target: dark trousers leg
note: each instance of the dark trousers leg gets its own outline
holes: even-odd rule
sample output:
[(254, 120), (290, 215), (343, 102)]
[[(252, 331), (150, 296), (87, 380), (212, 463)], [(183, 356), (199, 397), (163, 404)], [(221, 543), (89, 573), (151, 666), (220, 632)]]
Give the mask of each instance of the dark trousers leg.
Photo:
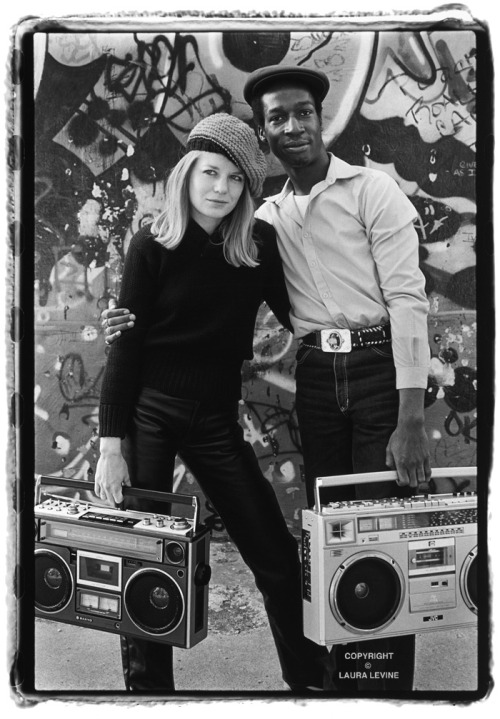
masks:
[(237, 406), (224, 414), (200, 411), (199, 419), (186, 439), (180, 453), (216, 508), (231, 538), (254, 575), (257, 587), (261, 591), (282, 670), (283, 678), (292, 688), (309, 685), (322, 687), (324, 668), (320, 660), (328, 658), (327, 651), (303, 637), (302, 623), (301, 576), (297, 542), (289, 532), (274, 491), (260, 470), (257, 459), (250, 445), (244, 441), (243, 432), (238, 422)]
[(144, 692), (159, 691), (166, 693), (173, 692), (175, 688), (173, 672), (173, 651), (172, 646), (133, 637), (120, 636), (120, 641), (123, 672), (126, 687), (128, 691)]
[[(360, 350), (347, 354), (329, 354), (309, 348), (299, 348), (297, 360), (297, 394), (296, 403), (305, 469), (308, 504), (314, 504), (314, 484), (316, 477), (386, 470), (386, 446), (397, 422), (399, 399), (395, 384), (395, 372), (391, 352), (384, 347)], [(413, 681), (415, 639), (413, 634), (392, 639), (376, 639), (344, 645), (335, 645), (330, 656), (330, 688), (352, 689), (352, 681), (341, 681), (338, 676), (363, 669), (351, 660), (346, 660), (345, 655), (354, 652), (394, 652), (393, 660), (386, 663), (385, 670), (399, 672), (399, 681), (394, 681), (391, 689), (411, 690)], [(398, 496), (407, 496), (412, 492), (393, 482), (330, 488), (322, 496), (323, 502)], [(376, 690), (388, 688), (379, 681), (357, 682), (357, 689)]]
[[(158, 412), (150, 398), (151, 391), (146, 389), (137, 404), (128, 435), (123, 444), (123, 452), (129, 468), (132, 486), (160, 491), (168, 492), (172, 491), (173, 475), (177, 446), (180, 440), (175, 430), (181, 431), (191, 415), (185, 416), (185, 408), (182, 402), (172, 402), (172, 425), (170, 429), (159, 425), (157, 417)], [(171, 645), (130, 637), (120, 637), (122, 664), (125, 684), (128, 691), (169, 693), (175, 690), (173, 671), (173, 649)], [(135, 498), (126, 498), (125, 506), (141, 511), (169, 513), (168, 505)]]

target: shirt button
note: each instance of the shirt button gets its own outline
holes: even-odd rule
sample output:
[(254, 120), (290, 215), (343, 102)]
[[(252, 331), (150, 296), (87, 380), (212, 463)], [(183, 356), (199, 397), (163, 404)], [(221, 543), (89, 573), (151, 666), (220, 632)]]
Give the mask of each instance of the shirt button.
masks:
[(323, 293), (323, 298), (325, 298), (325, 299), (330, 297), (330, 293)]
[(315, 268), (317, 264), (316, 261), (311, 261), (310, 264), (310, 266), (314, 268), (314, 266)]
[(303, 236), (304, 239), (306, 239), (310, 236), (309, 235), (308, 233), (304, 233)]

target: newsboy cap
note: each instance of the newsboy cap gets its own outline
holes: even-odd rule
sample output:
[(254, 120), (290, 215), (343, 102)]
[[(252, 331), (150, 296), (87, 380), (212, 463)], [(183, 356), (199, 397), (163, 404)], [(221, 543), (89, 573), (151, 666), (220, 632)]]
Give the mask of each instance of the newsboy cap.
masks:
[(325, 98), (329, 90), (330, 83), (326, 73), (301, 66), (285, 65), (273, 65), (260, 68), (252, 72), (248, 77), (244, 86), (243, 93), (244, 98), (248, 104), (264, 90), (265, 86), (273, 82), (281, 80), (292, 81), (297, 81), (308, 86), (321, 101)]

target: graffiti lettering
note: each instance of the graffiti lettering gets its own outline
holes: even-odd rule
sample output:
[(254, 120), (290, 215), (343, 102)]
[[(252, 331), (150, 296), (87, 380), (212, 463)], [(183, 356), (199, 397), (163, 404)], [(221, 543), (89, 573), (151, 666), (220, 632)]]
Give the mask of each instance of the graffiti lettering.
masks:
[[(173, 44), (162, 34), (149, 43), (142, 41), (135, 35), (137, 55), (136, 59), (122, 59), (109, 55), (105, 73), (105, 84), (111, 92), (117, 96), (121, 96), (131, 103), (140, 95), (143, 105), (155, 102), (155, 110), (154, 117), (166, 116), (170, 124), (181, 130), (189, 130), (173, 122), (175, 118), (202, 98), (213, 94), (217, 97), (216, 106), (218, 110), (229, 110), (229, 92), (223, 89), (214, 77), (209, 75), (203, 68), (196, 38), (190, 34), (185, 36), (176, 33)], [(206, 89), (188, 101), (185, 99), (188, 75), (195, 70), (196, 64), (188, 59), (188, 49), (192, 50), (198, 66), (201, 70)], [(182, 107), (167, 115), (166, 110), (167, 101), (173, 96)], [(166, 73), (162, 68), (167, 67)], [(156, 103), (159, 98), (160, 104)]]
[(295, 412), (295, 404), (289, 410), (280, 406), (276, 406), (259, 402), (254, 402), (247, 399), (244, 404), (248, 409), (247, 425), (251, 420), (251, 426), (257, 429), (258, 434), (253, 436), (261, 437), (260, 442), (264, 447), (267, 443), (271, 449), (271, 454), (266, 454), (262, 455), (263, 458), (272, 456), (275, 457), (280, 451), (280, 444), (277, 436), (279, 429), (283, 433), (292, 452), (301, 453), (300, 437)]
[(471, 432), (477, 428), (477, 421), (474, 417), (472, 420), (469, 416), (465, 416), (462, 420), (459, 414), (453, 409), (448, 415), (445, 421), (444, 426), (446, 431), (450, 436), (455, 437), (460, 435), (463, 436), (465, 443), (469, 444), (472, 442), (477, 442), (477, 436), (472, 436)]

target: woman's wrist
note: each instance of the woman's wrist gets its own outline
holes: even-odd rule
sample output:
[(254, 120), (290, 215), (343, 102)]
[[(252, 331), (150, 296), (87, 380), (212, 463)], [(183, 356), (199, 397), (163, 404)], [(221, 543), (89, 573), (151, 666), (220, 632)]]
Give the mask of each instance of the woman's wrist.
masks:
[(100, 440), (100, 450), (101, 456), (121, 455), (121, 438), (117, 437), (101, 437)]

